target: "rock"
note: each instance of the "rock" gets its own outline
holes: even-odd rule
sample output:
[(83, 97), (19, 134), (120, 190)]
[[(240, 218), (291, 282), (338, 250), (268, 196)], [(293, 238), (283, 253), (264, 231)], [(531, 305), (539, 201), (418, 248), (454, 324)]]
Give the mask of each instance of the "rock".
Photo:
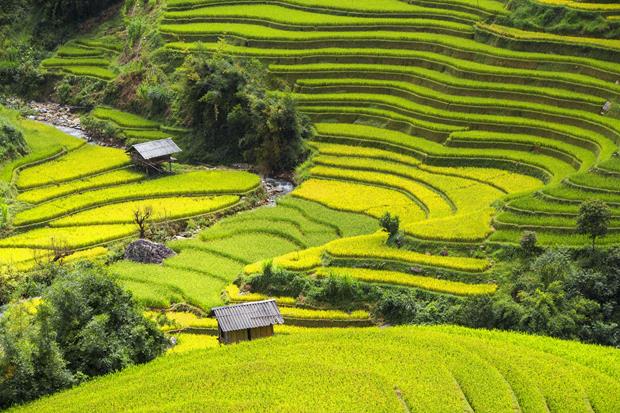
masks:
[(176, 254), (175, 252), (162, 244), (155, 243), (151, 241), (143, 239), (139, 239), (129, 244), (125, 250), (125, 259), (142, 263), (157, 264), (161, 264), (163, 260)]

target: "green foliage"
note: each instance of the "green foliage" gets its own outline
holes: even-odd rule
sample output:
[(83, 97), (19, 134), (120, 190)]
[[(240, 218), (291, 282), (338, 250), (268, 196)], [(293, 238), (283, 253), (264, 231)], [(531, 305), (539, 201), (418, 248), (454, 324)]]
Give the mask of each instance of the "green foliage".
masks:
[(400, 246), (402, 243), (402, 234), (400, 230), (400, 218), (396, 215), (392, 216), (388, 211), (380, 219), (380, 226), (388, 233), (388, 237), (386, 243), (391, 246), (395, 245)]
[(606, 252), (594, 252), (588, 249), (573, 257), (567, 250), (549, 249), (537, 257), (529, 259), (514, 267), (505, 281), (502, 289), (492, 298), (482, 298), (469, 301), (463, 314), (467, 325), (479, 327), (510, 329), (571, 339), (575, 339), (609, 345), (618, 345), (620, 341), (620, 331), (618, 315), (620, 310), (620, 250), (616, 248)]
[(255, 164), (265, 173), (291, 171), (303, 158), (303, 141), (311, 137), (313, 133), (308, 119), (297, 111), (295, 103), (289, 94), (270, 92), (266, 71), (256, 60), (236, 60), (217, 54), (211, 57), (200, 55), (189, 55), (183, 66), (182, 87), (178, 104), (184, 123), (195, 130), (195, 137), (187, 142), (192, 160), (212, 162), (221, 161), (243, 161)]
[[(0, 322), (0, 406), (5, 407), (26, 401), (68, 387), (86, 378), (119, 370), (131, 364), (148, 362), (164, 351), (166, 343), (163, 335), (153, 323), (144, 318), (130, 294), (120, 288), (103, 268), (84, 263), (71, 270), (63, 270), (53, 274), (56, 278), (48, 288), (44, 288), (40, 299), (32, 299), (11, 304)], [(44, 284), (38, 283), (39, 288)]]
[[(33, 399), (41, 395), (51, 393), (75, 384), (75, 379), (67, 367), (59, 347), (54, 339), (53, 332), (46, 317), (46, 311), (40, 312), (35, 315), (28, 308), (28, 304), (14, 304), (3, 316), (0, 320), (0, 348), (2, 352), (0, 356), (0, 370), (3, 375), (0, 385), (0, 407), (7, 407), (13, 404)], [(39, 322), (34, 322), (39, 318), (43, 319)]]
[(530, 256), (534, 254), (538, 250), (537, 243), (537, 237), (536, 232), (532, 231), (524, 231), (521, 237), (520, 244), (521, 248), (526, 256)]
[(95, 140), (104, 142), (110, 140), (119, 140), (121, 137), (121, 129), (107, 120), (99, 119), (91, 115), (85, 115), (80, 118), (81, 126), (86, 133)]
[(508, 3), (508, 8), (511, 12), (510, 14), (499, 18), (499, 23), (526, 30), (563, 34), (576, 34), (586, 36), (600, 36), (610, 38), (616, 38), (620, 33), (620, 24), (615, 24), (607, 19), (600, 13), (592, 11), (578, 10), (560, 5), (542, 4), (533, 0), (513, 0)]
[(385, 321), (396, 324), (427, 324), (456, 323), (458, 319), (457, 315), (460, 307), (455, 299), (438, 295), (429, 299), (429, 297), (420, 292), (413, 290), (408, 291), (403, 289), (392, 291), (388, 290), (384, 292), (376, 307), (376, 313), (384, 318)]
[(0, 161), (16, 158), (16, 157), (25, 155), (28, 151), (28, 147), (22, 132), (13, 125), (1, 119), (0, 120)]
[(72, 24), (82, 21), (90, 17), (95, 16), (107, 7), (119, 2), (119, 0), (32, 0), (34, 6), (38, 8), (44, 17), (42, 22), (54, 27), (60, 26), (67, 23)]
[(577, 233), (589, 235), (592, 241), (592, 247), (594, 250), (596, 237), (604, 237), (608, 231), (611, 218), (611, 211), (609, 207), (605, 202), (598, 200), (589, 200), (581, 204), (577, 221)]

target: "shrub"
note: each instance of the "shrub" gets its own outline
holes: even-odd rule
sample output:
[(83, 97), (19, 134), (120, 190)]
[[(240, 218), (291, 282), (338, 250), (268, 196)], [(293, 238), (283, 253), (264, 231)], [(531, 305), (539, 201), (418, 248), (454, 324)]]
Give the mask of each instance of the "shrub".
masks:
[(536, 253), (538, 249), (537, 244), (537, 237), (536, 232), (532, 231), (524, 231), (521, 238), (520, 243), (521, 248), (526, 256), (530, 256)]
[(392, 216), (388, 211), (380, 219), (380, 226), (388, 233), (388, 237), (386, 243), (391, 246), (396, 245), (400, 247), (402, 244), (402, 234), (400, 230), (400, 218), (396, 215)]
[(6, 160), (25, 155), (28, 151), (28, 147), (24, 139), (22, 132), (20, 131), (10, 124), (1, 119), (0, 120), (0, 161)]
[(95, 140), (100, 141), (116, 140), (121, 139), (121, 130), (106, 120), (101, 120), (89, 115), (81, 116), (81, 126), (88, 136)]

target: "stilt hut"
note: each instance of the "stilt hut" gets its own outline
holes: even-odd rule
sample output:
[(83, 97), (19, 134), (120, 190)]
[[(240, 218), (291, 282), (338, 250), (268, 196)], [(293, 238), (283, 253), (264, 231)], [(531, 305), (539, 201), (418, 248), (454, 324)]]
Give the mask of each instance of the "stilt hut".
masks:
[(219, 342), (223, 344), (237, 343), (241, 341), (249, 341), (261, 338), (273, 336), (275, 324), (284, 324), (284, 320), (274, 299), (213, 308), (212, 313), (218, 321), (218, 328)]
[(170, 137), (166, 139), (155, 140), (133, 145), (125, 151), (130, 155), (135, 165), (145, 168), (146, 173), (155, 172), (164, 172), (163, 164), (168, 163), (170, 172), (172, 169), (172, 162), (177, 161), (172, 155), (182, 151)]

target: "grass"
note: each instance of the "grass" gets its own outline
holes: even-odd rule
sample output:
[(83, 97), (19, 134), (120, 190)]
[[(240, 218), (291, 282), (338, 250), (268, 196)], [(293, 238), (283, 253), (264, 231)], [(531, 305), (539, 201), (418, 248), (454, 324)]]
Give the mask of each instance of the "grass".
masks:
[[(571, 246), (582, 247), (585, 245), (591, 245), (591, 239), (587, 236), (574, 233), (545, 231), (543, 227), (542, 229), (536, 231), (537, 235), (537, 240), (540, 245), (547, 246)], [(494, 242), (503, 243), (518, 244), (522, 236), (523, 231), (519, 230), (502, 230), (494, 232), (489, 238), (489, 241)], [(611, 233), (604, 237), (597, 239), (597, 245), (601, 246), (610, 247), (617, 246), (620, 241), (620, 233)]]
[[(372, 56), (408, 58), (423, 58), (433, 61), (446, 63), (449, 67), (462, 69), (464, 74), (467, 69), (475, 72), (516, 77), (533, 78), (539, 77), (551, 80), (554, 74), (543, 70), (528, 70), (519, 68), (523, 63), (532, 61), (560, 65), (565, 69), (561, 72), (555, 72), (555, 79), (561, 78), (568, 83), (602, 85), (611, 83), (596, 80), (589, 76), (567, 73), (576, 65), (601, 71), (608, 74), (620, 72), (620, 64), (586, 57), (515, 51), (489, 45), (473, 40), (453, 36), (424, 33), (391, 32), (387, 35), (383, 32), (366, 33), (366, 38), (372, 39), (401, 40), (417, 41), (421, 45), (434, 45), (452, 53), (438, 54), (401, 49), (396, 47), (388, 48), (330, 47), (325, 45), (320, 48), (273, 49), (254, 47), (228, 45), (223, 48), (215, 43), (171, 42), (167, 44), (168, 48), (180, 50), (212, 50), (221, 49), (230, 54), (263, 57), (294, 57), (318, 55), (324, 56)], [(279, 38), (294, 40), (293, 36), (302, 39), (300, 34), (289, 34), (284, 31), (270, 31), (268, 36), (258, 25), (244, 31), (237, 25), (230, 28), (239, 28), (233, 32), (240, 36), (256, 35), (260, 38), (275, 40)], [(466, 52), (478, 54), (480, 59), (493, 58), (504, 61), (500, 67), (481, 63), (475, 63), (465, 59), (451, 58), (453, 54), (459, 55)], [(339, 37), (359, 38), (364, 34), (352, 33), (347, 35), (340, 32)], [(218, 26), (220, 34), (230, 34), (232, 31)], [(330, 38), (330, 34), (326, 32), (321, 35), (314, 35)], [(617, 87), (611, 86), (617, 91)], [(530, 83), (523, 81), (519, 83)]]
[(84, 141), (66, 134), (51, 126), (25, 119), (19, 117), (18, 112), (0, 107), (0, 117), (12, 124), (22, 131), (24, 138), (30, 149), (30, 152), (24, 156), (0, 165), (0, 181), (11, 182), (13, 178), (13, 172), (17, 169), (33, 163), (40, 162), (59, 154), (66, 150), (71, 150), (76, 149), (83, 145)]
[(137, 182), (146, 178), (142, 173), (128, 169), (119, 169), (89, 177), (85, 177), (77, 180), (45, 186), (24, 191), (19, 193), (17, 197), (19, 201), (35, 204), (75, 193), (79, 193), (90, 190), (106, 187)]
[(128, 165), (130, 162), (128, 155), (122, 150), (114, 148), (103, 147), (95, 145), (85, 145), (80, 148), (54, 160), (22, 170), (16, 182), (17, 187), (21, 190), (52, 184), (58, 184), (63, 182), (81, 178), (119, 168)]
[(158, 222), (172, 220), (211, 213), (228, 208), (238, 203), (240, 198), (236, 195), (225, 195), (217, 197), (182, 197), (162, 198), (125, 202), (103, 206), (65, 217), (51, 223), (50, 227), (82, 226), (108, 224), (128, 224), (134, 222), (134, 211), (151, 208), (153, 212), (149, 222)]
[[(548, 215), (522, 214), (514, 213), (509, 210), (498, 215), (495, 219), (499, 222), (524, 226), (537, 226), (543, 229), (546, 227), (556, 227), (565, 228), (573, 232), (575, 231), (577, 224), (577, 216), (558, 216)], [(610, 228), (620, 229), (620, 219), (612, 219), (610, 222)]]
[(493, 186), (508, 194), (513, 193), (518, 193), (526, 191), (532, 191), (543, 186), (543, 182), (533, 177), (504, 170), (492, 168), (487, 168), (469, 167), (465, 166), (461, 167), (441, 167), (430, 165), (422, 164), (418, 167), (425, 171), (437, 174), (444, 175), (461, 177), (483, 182)]
[(318, 310), (290, 307), (283, 307), (279, 310), (285, 319), (289, 318), (296, 319), (325, 320), (367, 320), (370, 316), (368, 312), (361, 310), (354, 311), (350, 313), (334, 310)]
[(534, 44), (541, 41), (545, 41), (562, 45), (585, 46), (607, 49), (615, 52), (620, 51), (620, 40), (614, 39), (608, 39), (588, 37), (560, 35), (550, 33), (526, 31), (514, 28), (507, 27), (494, 24), (488, 24), (478, 23), (479, 27), (502, 36), (519, 40), (525, 40)]
[[(472, 130), (455, 132), (450, 135), (449, 144), (460, 147), (459, 143), (465, 142), (469, 144), (480, 145), (484, 147), (496, 147), (503, 144), (514, 145), (524, 151), (534, 152), (551, 151), (551, 157), (555, 152), (558, 158), (564, 160), (568, 157), (572, 158), (579, 162), (581, 170), (586, 170), (596, 163), (597, 157), (595, 153), (585, 148), (590, 142), (577, 140), (573, 142), (569, 143), (553, 139), (529, 135)], [(594, 144), (598, 145), (598, 141)]]
[[(319, 134), (319, 139), (323, 136), (336, 139), (341, 138), (352, 139), (367, 145), (375, 143), (382, 145), (391, 150), (397, 151), (401, 149), (414, 152), (422, 156), (427, 156), (427, 162), (431, 163), (435, 159), (444, 165), (447, 163), (456, 166), (464, 165), (469, 166), (487, 166), (496, 167), (499, 161), (507, 161), (513, 164), (515, 168), (520, 165), (530, 165), (537, 169), (536, 175), (543, 175), (545, 170), (552, 174), (551, 178), (547, 175), (551, 182), (558, 182), (564, 177), (576, 171), (572, 166), (549, 156), (518, 151), (499, 149), (488, 150), (484, 149), (458, 148), (450, 148), (436, 143), (413, 137), (404, 133), (376, 127), (356, 124), (326, 123), (318, 123), (314, 124)], [(524, 171), (532, 174), (532, 171)]]
[(238, 286), (232, 284), (227, 286), (225, 291), (228, 299), (233, 302), (248, 302), (259, 301), (269, 299), (275, 299), (279, 306), (294, 306), (296, 302), (296, 299), (292, 297), (271, 297), (263, 294), (257, 293), (249, 293), (247, 292), (241, 293)]
[[(273, 259), (273, 265), (295, 271), (308, 271), (322, 266), (323, 256), (327, 255), (338, 259), (372, 261), (386, 261), (417, 265), (433, 268), (437, 268), (474, 273), (480, 273), (485, 271), (491, 266), (491, 262), (486, 259), (452, 256), (439, 256), (429, 255), (413, 251), (390, 247), (386, 245), (387, 234), (383, 232), (378, 232), (374, 234), (338, 239), (320, 247), (316, 247), (301, 251), (297, 251), (280, 256)], [(243, 271), (247, 274), (258, 273), (262, 271), (265, 261), (257, 261), (245, 267)]]
[(380, 78), (387, 75), (401, 78), (406, 77), (413, 83), (427, 84), (447, 88), (454, 94), (465, 95), (485, 95), (491, 92), (502, 93), (513, 93), (526, 100), (535, 100), (534, 97), (543, 97), (553, 99), (560, 104), (569, 100), (594, 104), (602, 106), (606, 102), (603, 98), (583, 93), (578, 93), (570, 90), (520, 84), (508, 83), (493, 81), (479, 81), (456, 76), (447, 72), (442, 72), (421, 67), (414, 66), (350, 63), (352, 64), (326, 63), (290, 65), (275, 64), (269, 65), (269, 70), (273, 73), (281, 75), (291, 75), (298, 77), (313, 75), (323, 77), (332, 76), (336, 73), (349, 77), (359, 77)]
[(585, 2), (569, 0), (536, 0), (541, 3), (552, 5), (559, 5), (576, 9), (599, 12), (616, 12), (620, 13), (620, 5), (616, 4), (612, 2), (606, 3), (593, 1), (589, 2)]
[(120, 283), (133, 294), (135, 298), (146, 306), (160, 308), (166, 308), (175, 303), (188, 303), (206, 310), (221, 304), (221, 291), (227, 283), (218, 278), (211, 277), (203, 273), (162, 266), (134, 263), (127, 261), (123, 261), (111, 266), (111, 271), (118, 276)]
[(420, 220), (426, 217), (423, 210), (405, 194), (391, 189), (359, 183), (320, 179), (310, 179), (296, 189), (294, 196), (300, 198), (316, 202), (337, 210), (360, 213), (364, 213), (372, 217), (378, 218), (386, 212), (391, 212), (400, 216), (407, 217), (412, 221), (416, 217)]
[(590, 173), (585, 173), (583, 174), (573, 175), (568, 179), (574, 184), (586, 187), (595, 188), (603, 190), (615, 191), (620, 193), (620, 176), (610, 175), (602, 175)]
[(91, 113), (92, 116), (101, 119), (111, 121), (122, 127), (145, 129), (159, 129), (159, 123), (149, 120), (137, 115), (107, 107), (96, 107)]
[[(461, 124), (483, 125), (487, 128), (496, 128), (501, 125), (502, 130), (519, 130), (516, 128), (533, 129), (542, 134), (551, 131), (558, 135), (564, 135), (570, 138), (590, 140), (596, 132), (564, 124), (541, 121), (527, 118), (512, 116), (501, 116), (453, 111), (418, 104), (407, 99), (388, 95), (374, 94), (342, 93), (338, 94), (296, 94), (307, 113), (313, 105), (323, 106), (330, 105), (356, 106), (379, 105), (393, 111), (403, 113), (409, 116), (421, 116), (427, 118), (436, 118), (442, 121), (451, 121)], [(556, 159), (545, 157), (544, 161), (536, 161), (536, 153), (523, 153), (518, 155), (522, 158), (523, 163), (529, 163), (556, 174), (561, 173), (567, 174), (567, 165)], [(473, 155), (481, 156), (485, 151), (462, 148), (455, 150), (434, 144), (428, 143), (423, 147), (419, 146), (419, 150), (424, 152), (441, 154), (458, 153), (462, 156)], [(602, 144), (601, 156), (608, 157), (613, 153), (614, 143), (599, 135)], [(496, 149), (492, 153), (494, 158), (515, 158), (514, 152)], [(354, 130), (359, 127), (341, 125), (339, 126), (345, 130), (349, 129)], [(321, 129), (334, 128), (334, 126), (323, 127), (319, 122), (317, 129), (321, 134)], [(413, 141), (410, 136), (409, 141)]]
[(258, 177), (247, 172), (218, 170), (219, 171), (197, 171), (134, 183), (96, 190), (60, 198), (41, 204), (17, 214), (14, 218), (13, 224), (20, 226), (38, 223), (57, 218), (86, 209), (113, 203), (140, 199), (177, 196), (232, 194), (242, 194), (257, 188), (260, 182)]
[(321, 267), (314, 273), (318, 276), (323, 277), (333, 276), (344, 277), (348, 277), (366, 282), (387, 284), (410, 287), (429, 291), (456, 295), (469, 296), (492, 294), (496, 291), (498, 285), (492, 284), (469, 284), (460, 282), (445, 280), (424, 276), (420, 276), (392, 271), (377, 270), (358, 268), (326, 267)]
[[(399, 18), (363, 17), (326, 14), (285, 7), (278, 5), (258, 4), (252, 5), (245, 4), (241, 5), (213, 6), (202, 8), (196, 8), (180, 11), (172, 11), (164, 14), (165, 23), (181, 23), (198, 21), (207, 23), (214, 19), (228, 18), (235, 22), (251, 21), (274, 22), (293, 28), (302, 28), (307, 25), (315, 28), (327, 28), (340, 29), (349, 26), (373, 27), (394, 26), (405, 28), (410, 27), (440, 27), (448, 29), (454, 33), (462, 32), (466, 34), (474, 33), (471, 25), (441, 20), (442, 15), (446, 16), (446, 10), (412, 6), (418, 16), (427, 18)], [(460, 17), (464, 19), (476, 19), (461, 13), (449, 14), (450, 17)]]
[(620, 192), (607, 192), (603, 191), (597, 192), (596, 189), (592, 190), (584, 190), (576, 187), (568, 186), (554, 186), (543, 189), (543, 193), (552, 197), (579, 203), (591, 199), (599, 199), (607, 203), (620, 204)]
[[(100, 411), (119, 410), (130, 411), (174, 408), (181, 411), (197, 410), (207, 405), (214, 411), (305, 411), (342, 412), (345, 405), (347, 411), (400, 411), (404, 406), (395, 393), (395, 383), (409, 410), (429, 412), (462, 411), (466, 405), (480, 412), (513, 412), (517, 402), (523, 411), (545, 410), (547, 406), (556, 411), (583, 411), (591, 409), (603, 413), (614, 413), (620, 406), (616, 396), (619, 386), (620, 361), (613, 349), (515, 333), (485, 331), (446, 326), (410, 326), (389, 328), (307, 330), (228, 347), (190, 351), (161, 358), (153, 362), (101, 378), (22, 407), (14, 411)], [(175, 371), (175, 380), (170, 380), (170, 371)], [(402, 368), (414, 364), (419, 368)], [(244, 374), (230, 374), (240, 370)], [(467, 404), (462, 396), (467, 393)]]
[(319, 79), (298, 79), (296, 83), (312, 92), (320, 92), (334, 90), (363, 93), (376, 93), (383, 92), (400, 96), (405, 96), (412, 101), (442, 108), (446, 105), (464, 111), (484, 112), (484, 107), (494, 107), (497, 114), (505, 114), (509, 116), (516, 111), (530, 118), (546, 120), (550, 122), (567, 122), (574, 119), (579, 119), (582, 125), (594, 125), (601, 126), (609, 130), (609, 137), (620, 131), (620, 124), (617, 120), (582, 110), (562, 108), (545, 104), (487, 97), (457, 96), (441, 92), (437, 90), (403, 81), (381, 80), (362, 78), (323, 78)]
[(64, 66), (57, 68), (61, 71), (72, 75), (90, 77), (106, 81), (113, 80), (117, 74), (108, 69), (96, 66), (76, 66), (70, 65), (68, 66)]
[[(401, 2), (397, 0), (383, 0), (379, 3), (372, 0), (362, 0), (358, 1), (352, 0), (342, 0), (336, 4), (327, 0), (285, 0), (286, 4), (302, 6), (311, 9), (317, 9), (321, 11), (340, 10), (371, 13), (416, 13), (422, 10), (427, 10), (435, 13), (435, 9), (424, 8), (414, 5)], [(170, 0), (167, 4), (169, 8), (190, 8), (195, 6), (206, 5), (214, 2), (205, 2), (205, 0)], [(449, 15), (450, 10), (444, 9), (436, 12)], [(483, 3), (489, 4), (488, 0)]]
[(101, 244), (108, 243), (115, 240), (135, 235), (137, 231), (137, 226), (129, 224), (118, 224), (116, 225), (93, 225), (85, 227), (46, 228), (39, 228), (0, 239), (0, 248), (21, 248), (44, 249), (52, 249), (54, 244), (72, 249), (78, 249), (90, 247)]

